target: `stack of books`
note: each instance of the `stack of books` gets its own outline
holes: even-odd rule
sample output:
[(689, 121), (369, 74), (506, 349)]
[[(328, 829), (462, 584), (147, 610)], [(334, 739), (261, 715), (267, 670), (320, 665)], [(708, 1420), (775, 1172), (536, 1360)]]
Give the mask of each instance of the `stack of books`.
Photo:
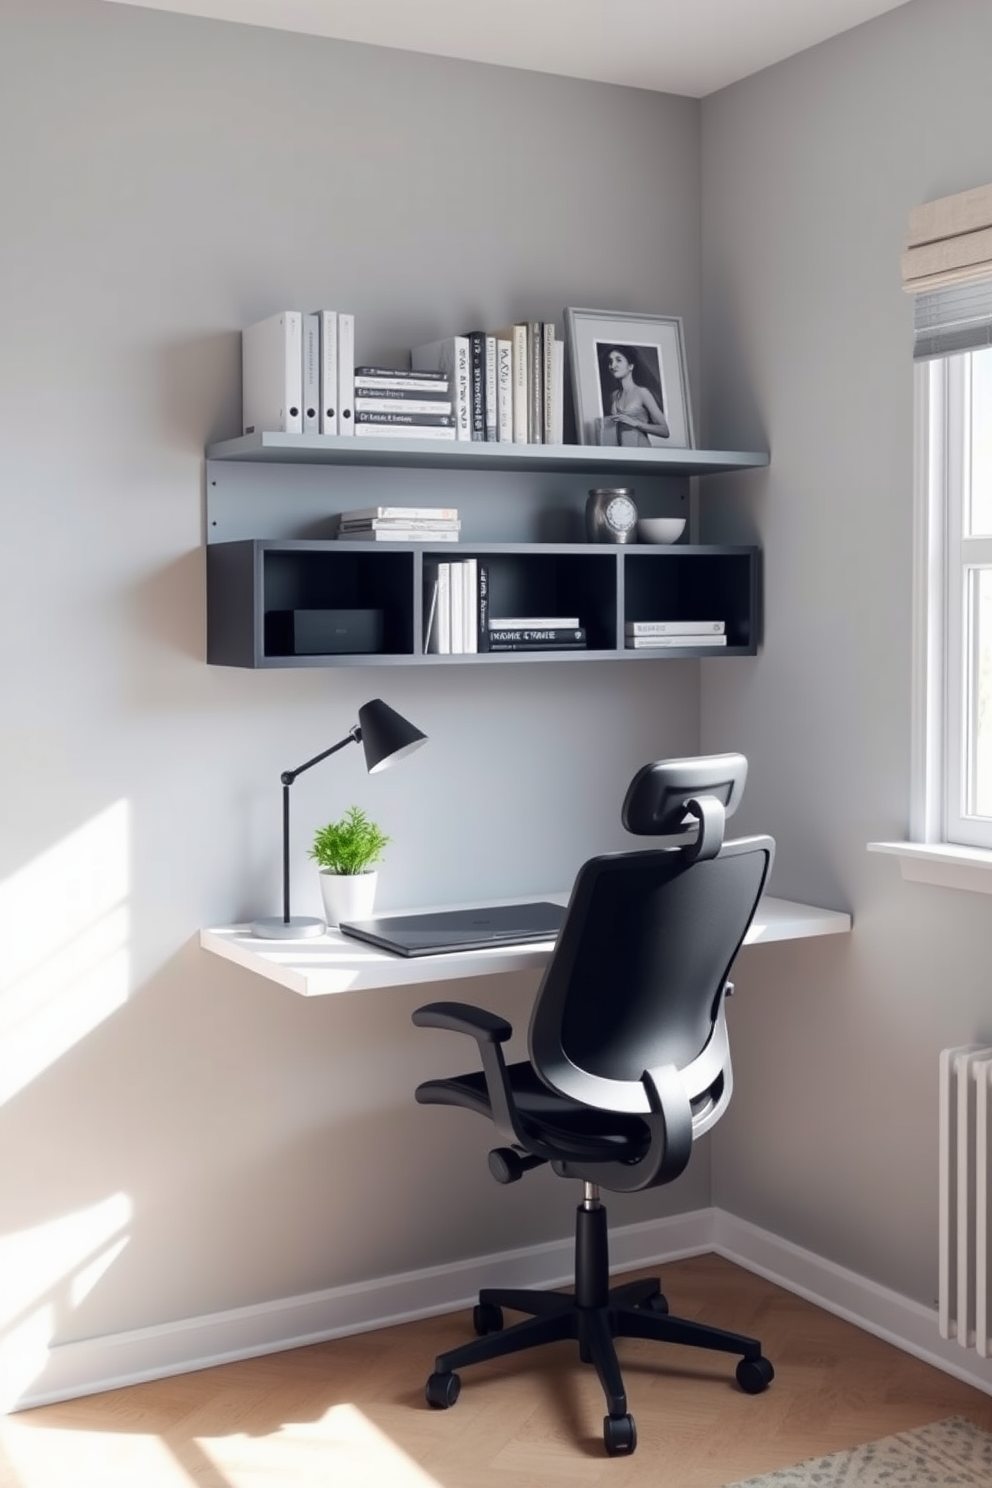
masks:
[(627, 649), (653, 649), (727, 646), (725, 622), (720, 620), (702, 621), (683, 621), (627, 622), (625, 626), (625, 645)]
[(397, 541), (414, 541), (434, 543), (458, 542), (460, 524), (457, 508), (424, 508), (397, 506), (377, 506), (372, 508), (349, 510), (339, 514), (337, 538), (341, 540), (358, 540), (378, 542)]
[(359, 366), (354, 369), (354, 414), (356, 435), (370, 437), (427, 438), (453, 441), (458, 437), (449, 378), (441, 371), (406, 371), (379, 367)]
[(488, 623), (487, 636), (489, 651), (581, 650), (587, 647), (586, 630), (575, 616), (557, 617), (526, 616), (491, 618)]
[(554, 322), (520, 322), (493, 332), (473, 331), (416, 347), (411, 350), (411, 367), (421, 375), (432, 370), (450, 383), (458, 439), (486, 442), (563, 443), (564, 342), (557, 337)]

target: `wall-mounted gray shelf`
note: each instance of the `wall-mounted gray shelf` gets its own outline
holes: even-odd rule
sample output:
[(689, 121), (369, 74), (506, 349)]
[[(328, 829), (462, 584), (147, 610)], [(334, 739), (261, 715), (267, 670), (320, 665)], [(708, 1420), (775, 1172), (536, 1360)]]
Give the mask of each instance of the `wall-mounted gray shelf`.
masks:
[[(752, 655), (758, 650), (760, 615), (760, 554), (757, 548), (708, 545), (630, 546), (572, 543), (391, 543), (380, 545), (350, 541), (250, 539), (212, 544), (207, 550), (209, 663), (254, 668), (396, 665), (446, 665), (622, 659), (630, 661)], [(576, 614), (587, 631), (588, 649), (577, 651), (499, 652), (440, 655), (424, 652), (424, 596), (432, 563), (474, 556), (488, 567), (491, 613)], [(382, 651), (353, 655), (289, 655), (267, 620), (290, 610), (381, 610), (383, 627)], [(723, 620), (727, 645), (645, 651), (626, 650), (624, 643), (626, 621)]]
[(651, 476), (700, 476), (768, 466), (769, 454), (760, 453), (654, 448), (627, 448), (569, 445), (491, 444), (479, 442), (448, 442), (419, 439), (380, 439), (298, 434), (258, 433), (212, 444), (206, 451), (208, 460), (277, 464), (317, 464), (414, 469), (577, 473), (582, 475)]

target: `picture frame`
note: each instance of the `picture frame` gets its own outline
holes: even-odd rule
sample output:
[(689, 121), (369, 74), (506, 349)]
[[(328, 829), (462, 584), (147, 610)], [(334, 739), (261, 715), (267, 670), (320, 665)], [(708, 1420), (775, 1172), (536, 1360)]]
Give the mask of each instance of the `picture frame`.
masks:
[(580, 444), (692, 449), (694, 440), (682, 317), (580, 308), (568, 308), (563, 312), (577, 436)]

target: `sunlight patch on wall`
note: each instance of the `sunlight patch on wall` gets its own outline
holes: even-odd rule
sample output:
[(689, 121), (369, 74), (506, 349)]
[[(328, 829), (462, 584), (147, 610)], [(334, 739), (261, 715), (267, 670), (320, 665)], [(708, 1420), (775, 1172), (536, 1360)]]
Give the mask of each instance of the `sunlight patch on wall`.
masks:
[(286, 1423), (266, 1436), (231, 1435), (219, 1438), (196, 1438), (200, 1448), (233, 1488), (250, 1488), (260, 1482), (334, 1483), (356, 1488), (442, 1488), (441, 1483), (422, 1468), (353, 1404), (343, 1403), (333, 1407), (315, 1422)]
[(44, 1071), (125, 1002), (129, 993), (129, 804), (122, 799), (0, 884), (0, 1101), (5, 1102)]
[(23, 1395), (27, 1386), (42, 1374), (59, 1321), (75, 1308), (127, 1244), (126, 1230), (132, 1219), (132, 1203), (124, 1193), (117, 1193), (99, 1203), (27, 1229), (0, 1236), (0, 1410), (11, 1409)]

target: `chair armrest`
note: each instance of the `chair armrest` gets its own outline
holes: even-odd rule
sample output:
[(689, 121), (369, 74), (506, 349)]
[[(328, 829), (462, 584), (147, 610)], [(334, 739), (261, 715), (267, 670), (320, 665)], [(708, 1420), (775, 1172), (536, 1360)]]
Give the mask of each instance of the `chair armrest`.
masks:
[(452, 1002), (439, 1002), (423, 1006), (413, 1013), (412, 1020), (415, 1025), (463, 1033), (475, 1038), (480, 1043), (502, 1043), (508, 1041), (512, 1034), (512, 1026), (504, 1019), (484, 1009), (465, 1004)]

